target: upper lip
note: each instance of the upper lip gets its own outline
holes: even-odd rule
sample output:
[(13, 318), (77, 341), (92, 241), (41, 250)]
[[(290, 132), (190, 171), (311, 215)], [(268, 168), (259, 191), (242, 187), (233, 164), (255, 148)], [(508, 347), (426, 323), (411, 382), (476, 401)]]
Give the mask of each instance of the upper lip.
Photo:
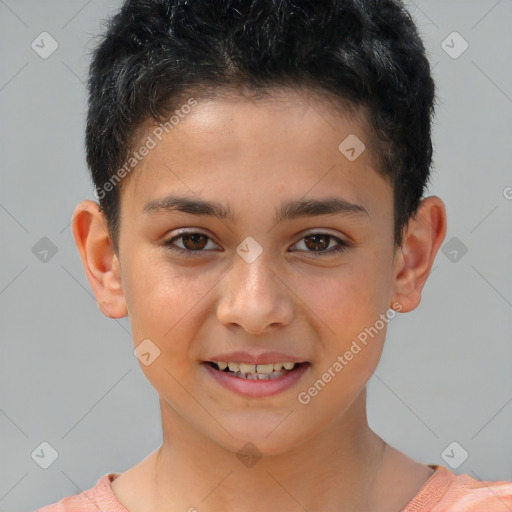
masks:
[(303, 358), (299, 358), (296, 356), (289, 355), (279, 352), (262, 352), (257, 354), (253, 353), (252, 354), (246, 351), (238, 351), (234, 352), (224, 353), (215, 355), (204, 361), (219, 362), (219, 361), (226, 362), (235, 362), (249, 364), (259, 365), (282, 362), (291, 362), (295, 363), (310, 362)]

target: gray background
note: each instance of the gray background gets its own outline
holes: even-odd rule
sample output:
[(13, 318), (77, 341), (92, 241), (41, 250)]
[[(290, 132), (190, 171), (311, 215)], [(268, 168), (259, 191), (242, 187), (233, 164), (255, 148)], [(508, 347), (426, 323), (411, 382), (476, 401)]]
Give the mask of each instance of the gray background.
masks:
[[(157, 394), (143, 376), (133, 352), (128, 319), (109, 320), (99, 312), (83, 270), (69, 225), (74, 206), (83, 198), (94, 198), (85, 163), (83, 144), (86, 98), (84, 85), (90, 53), (101, 30), (101, 20), (120, 6), (119, 0), (57, 1), (0, 0), (0, 68), (1, 150), (0, 220), (1, 226), (0, 305), (2, 336), (0, 351), (0, 511), (28, 511), (93, 486), (104, 473), (127, 470), (161, 444), (161, 430)], [(441, 100), (434, 128), (435, 168), (429, 193), (441, 196), (446, 203), (449, 220), (446, 241), (457, 238), (438, 255), (418, 309), (391, 322), (382, 361), (369, 384), (369, 423), (386, 441), (421, 462), (446, 465), (468, 451), (469, 457), (453, 472), (484, 480), (512, 480), (512, 228), (512, 171), (511, 0), (429, 1), (407, 3), (427, 46)], [(42, 31), (48, 31), (60, 46), (51, 56), (43, 60), (30, 46)], [(60, 454), (48, 469), (42, 469), (30, 455), (45, 440)], [(455, 30), (469, 43), (469, 48), (457, 58), (450, 57), (441, 44)], [(58, 248), (44, 263), (33, 253), (33, 247), (45, 236)], [(453, 440), (460, 444), (448, 452), (452, 459), (442, 455)], [(455, 51), (461, 48), (459, 40), (448, 41)]]

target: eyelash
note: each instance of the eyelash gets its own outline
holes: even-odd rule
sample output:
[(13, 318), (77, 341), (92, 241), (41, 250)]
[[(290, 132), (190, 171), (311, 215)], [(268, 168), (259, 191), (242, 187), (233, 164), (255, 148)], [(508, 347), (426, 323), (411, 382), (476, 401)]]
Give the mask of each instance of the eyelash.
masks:
[[(180, 254), (185, 254), (188, 256), (198, 256), (207, 251), (203, 249), (199, 250), (191, 250), (185, 249), (175, 246), (173, 242), (186, 236), (197, 234), (202, 235), (208, 238), (208, 241), (214, 241), (204, 233), (191, 231), (189, 232), (183, 232), (162, 243), (162, 245), (173, 252)], [(320, 251), (305, 251), (319, 257), (341, 253), (351, 247), (351, 244), (333, 235), (326, 233), (319, 232), (317, 233), (310, 233), (299, 240), (299, 242), (309, 237), (317, 235), (326, 236), (338, 242), (338, 245), (328, 250)], [(331, 241), (329, 240), (329, 246)]]

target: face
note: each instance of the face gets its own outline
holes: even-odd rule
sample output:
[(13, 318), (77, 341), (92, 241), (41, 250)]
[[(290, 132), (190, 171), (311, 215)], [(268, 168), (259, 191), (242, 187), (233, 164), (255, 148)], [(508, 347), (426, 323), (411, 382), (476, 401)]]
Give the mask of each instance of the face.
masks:
[[(122, 187), (120, 212), (119, 259), (123, 290), (136, 348), (144, 339), (151, 363), (140, 367), (160, 396), (163, 417), (172, 424), (182, 426), (234, 452), (250, 441), (264, 453), (282, 453), (349, 419), (349, 411), (379, 362), (390, 314), (396, 274), (393, 239), (393, 190), (375, 170), (374, 156), (368, 148), (355, 159), (349, 159), (338, 147), (351, 134), (367, 144), (364, 128), (320, 98), (289, 92), (258, 101), (221, 99), (198, 101), (169, 133), (146, 132), (156, 143)], [(271, 379), (245, 379), (236, 375), (236, 363), (260, 364), (263, 368), (242, 366), (239, 371), (269, 371), (268, 363), (296, 363), (293, 370), (275, 371)], [(231, 363), (234, 372), (228, 374), (207, 362)]]

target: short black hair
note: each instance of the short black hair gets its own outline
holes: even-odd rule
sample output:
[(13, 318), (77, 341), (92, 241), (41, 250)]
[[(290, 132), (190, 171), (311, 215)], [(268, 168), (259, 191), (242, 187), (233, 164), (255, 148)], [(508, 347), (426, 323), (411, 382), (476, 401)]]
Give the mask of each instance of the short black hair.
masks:
[(392, 184), (394, 193), (394, 243), (401, 246), (403, 229), (416, 211), (429, 178), (432, 161), (431, 123), (434, 112), (435, 87), (425, 49), (417, 28), (401, 0), (126, 0), (118, 12), (106, 21), (106, 29), (93, 53), (88, 78), (88, 112), (86, 130), (86, 156), (100, 206), (106, 218), (114, 248), (118, 253), (120, 191), (122, 183), (116, 184), (127, 171), (118, 173), (134, 149), (144, 126), (165, 121), (188, 97), (204, 98), (222, 94), (229, 90), (252, 91), (255, 96), (262, 97), (279, 87), (291, 87), (313, 91), (337, 99), (341, 107), (363, 112), (379, 164), (377, 171)]

